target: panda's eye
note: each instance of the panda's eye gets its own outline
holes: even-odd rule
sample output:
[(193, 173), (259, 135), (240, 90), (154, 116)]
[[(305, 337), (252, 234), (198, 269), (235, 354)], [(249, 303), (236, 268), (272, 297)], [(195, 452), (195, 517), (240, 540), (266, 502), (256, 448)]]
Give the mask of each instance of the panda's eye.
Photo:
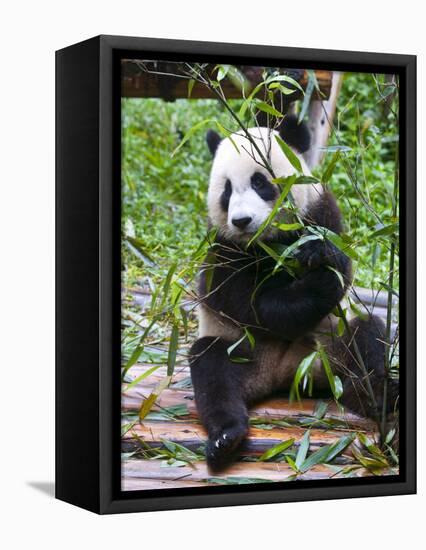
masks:
[(265, 175), (259, 172), (255, 172), (251, 177), (251, 185), (253, 190), (257, 193), (259, 197), (265, 201), (274, 201), (277, 197), (277, 187), (270, 182)]
[(266, 177), (262, 174), (258, 172), (256, 172), (251, 178), (251, 185), (254, 190), (260, 190), (265, 187), (268, 183)]

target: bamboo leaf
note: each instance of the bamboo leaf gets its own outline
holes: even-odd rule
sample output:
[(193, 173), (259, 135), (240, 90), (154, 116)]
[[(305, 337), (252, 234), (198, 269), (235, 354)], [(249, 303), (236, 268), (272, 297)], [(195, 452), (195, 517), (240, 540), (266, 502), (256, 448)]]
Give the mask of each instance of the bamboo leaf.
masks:
[(255, 338), (248, 328), (244, 328), (244, 331), (248, 339), (251, 350), (254, 350), (255, 346)]
[(156, 393), (151, 393), (149, 397), (142, 402), (142, 405), (139, 411), (139, 416), (140, 420), (143, 420), (147, 414), (148, 414), (156, 400), (158, 396)]
[(296, 179), (296, 175), (294, 175), (287, 178), (283, 189), (279, 197), (276, 201), (270, 213), (264, 222), (260, 226), (254, 235), (247, 244), (247, 248), (262, 234), (266, 227), (270, 224), (277, 214), (287, 196), (290, 191), (293, 184)]
[(334, 154), (330, 162), (324, 172), (321, 179), (324, 184), (328, 183), (340, 158), (340, 150), (337, 150)]
[(269, 90), (279, 90), (282, 94), (286, 95), (290, 95), (296, 92), (296, 90), (294, 89), (288, 88), (284, 86), (278, 82), (272, 82), (268, 87)]
[(315, 87), (315, 84), (310, 72), (308, 72), (308, 81), (301, 108), (298, 119), (299, 123), (302, 122), (308, 109), (313, 91)]
[(126, 392), (131, 388), (133, 387), (149, 376), (158, 369), (161, 365), (155, 365), (149, 369), (139, 376), (134, 379), (129, 383), (128, 383), (123, 391)]
[(303, 359), (300, 363), (296, 371), (291, 388), (290, 395), (290, 399), (291, 401), (294, 397), (295, 394), (299, 402), (301, 398), (299, 390), (299, 386), (301, 381), (309, 372), (318, 356), (318, 352), (314, 351)]
[(278, 223), (280, 224), (275, 224), (273, 225), (282, 231), (295, 231), (304, 228), (304, 225), (300, 223)]
[(392, 224), (385, 226), (382, 227), (370, 234), (370, 238), (374, 238), (386, 236), (394, 235), (398, 232), (399, 228), (399, 223), (392, 223)]
[(157, 317), (154, 317), (150, 323), (146, 328), (143, 333), (138, 343), (123, 369), (122, 372), (122, 380), (129, 369), (136, 363), (144, 349), (144, 342), (146, 338), (150, 332), (152, 328), (157, 321)]
[(173, 373), (176, 361), (178, 343), (179, 333), (179, 329), (177, 324), (173, 324), (171, 333), (168, 353), (167, 364), (167, 376), (171, 376)]
[(266, 451), (260, 456), (258, 460), (261, 461), (265, 461), (272, 458), (281, 453), (293, 445), (295, 440), (293, 438), (282, 442), (274, 446)]
[(303, 171), (301, 163), (298, 157), (293, 151), (284, 141), (277, 133), (275, 138), (279, 145), (282, 151), (297, 172), (302, 173)]
[(296, 465), (295, 461), (288, 455), (287, 456), (286, 454), (285, 459), (292, 469), (297, 473), (300, 471)]
[(159, 383), (153, 391), (142, 403), (141, 407), (139, 411), (139, 419), (142, 420), (147, 416), (155, 402), (164, 389), (168, 386), (171, 380), (171, 376), (165, 376)]
[(221, 82), (226, 76), (230, 68), (230, 65), (218, 65), (217, 80), (219, 82)]
[(188, 80), (188, 91), (187, 95), (188, 99), (191, 97), (192, 91), (196, 81), (194, 80), (196, 79), (192, 79)]
[(336, 274), (336, 276), (337, 276), (341, 286), (343, 288), (345, 287), (344, 280), (342, 274), (336, 269), (331, 266), (327, 266), (327, 270), (328, 269)]
[(282, 118), (283, 114), (272, 106), (264, 101), (256, 98), (253, 101), (255, 105), (259, 110), (267, 113), (278, 118)]
[(314, 466), (318, 464), (324, 464), (329, 462), (340, 454), (353, 442), (355, 438), (355, 433), (350, 435), (344, 436), (334, 443), (329, 445), (324, 446), (319, 449), (313, 453), (306, 459), (300, 469), (304, 472), (308, 470)]
[(151, 267), (155, 267), (155, 263), (145, 251), (143, 248), (143, 245), (140, 240), (129, 236), (125, 236), (124, 239), (127, 246), (132, 253), (145, 264)]
[(174, 157), (180, 150), (187, 141), (199, 130), (204, 127), (208, 124), (211, 123), (211, 119), (206, 119), (199, 122), (190, 128), (183, 138), (179, 144), (172, 153), (171, 156)]
[(245, 332), (242, 337), (237, 341), (233, 344), (227, 348), (227, 352), (228, 356), (231, 356), (232, 352), (247, 338), (247, 334)]
[(310, 443), (310, 430), (307, 430), (304, 435), (300, 444), (299, 447), (296, 457), (295, 464), (299, 471), (301, 467), (306, 458)]
[(305, 92), (299, 83), (293, 78), (287, 75), (282, 75), (276, 74), (278, 75), (273, 75), (267, 78), (264, 83), (267, 85), (269, 85), (273, 83), (286, 82), (292, 85), (298, 89), (303, 95)]
[[(329, 384), (330, 388), (335, 399), (338, 400), (342, 393), (342, 387), (339, 377), (335, 377), (332, 371), (328, 356), (323, 347), (320, 347), (319, 353), (325, 373), (327, 377)], [(336, 382), (338, 378), (339, 382)]]

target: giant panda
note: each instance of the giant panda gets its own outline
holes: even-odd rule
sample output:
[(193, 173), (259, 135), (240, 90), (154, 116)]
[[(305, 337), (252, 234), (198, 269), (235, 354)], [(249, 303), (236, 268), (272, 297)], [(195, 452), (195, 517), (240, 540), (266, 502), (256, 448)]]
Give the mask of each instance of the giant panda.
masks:
[[(248, 407), (254, 402), (278, 390), (289, 390), (299, 363), (321, 344), (326, 350), (334, 370), (342, 380), (343, 387), (342, 404), (357, 413), (373, 418), (375, 410), (361, 382), (362, 373), (353, 350), (354, 338), (367, 368), (378, 406), (382, 406), (385, 343), (383, 322), (377, 317), (355, 318), (350, 321), (351, 332), (338, 339), (335, 328), (336, 319), (330, 314), (344, 297), (352, 276), (351, 260), (328, 240), (310, 240), (295, 250), (294, 259), (299, 267), (296, 274), (284, 268), (274, 271), (276, 261), (257, 243), (246, 246), (270, 213), (279, 195), (279, 190), (243, 131), (223, 139), (213, 130), (207, 132), (207, 143), (213, 157), (207, 199), (209, 223), (215, 231), (215, 236), (199, 274), (199, 336), (190, 349), (190, 366), (196, 404), (200, 418), (207, 431), (206, 459), (211, 470), (221, 470), (232, 460), (248, 431)], [(275, 175), (281, 177), (289, 176), (295, 171), (275, 138), (277, 133), (297, 154), (305, 175), (311, 174), (301, 154), (309, 147), (309, 130), (292, 116), (286, 116), (278, 131), (258, 126), (247, 130), (268, 159)], [(333, 194), (318, 182), (292, 186), (293, 200), (304, 225), (324, 227), (339, 235), (343, 229), (342, 217)], [(300, 233), (270, 227), (261, 234), (262, 243), (290, 245), (300, 237)], [(321, 362), (317, 360), (313, 368), (315, 390), (329, 388)], [(389, 410), (394, 406), (394, 399), (388, 399)], [(246, 328), (253, 338), (243, 338)], [(229, 351), (241, 339), (240, 345)]]

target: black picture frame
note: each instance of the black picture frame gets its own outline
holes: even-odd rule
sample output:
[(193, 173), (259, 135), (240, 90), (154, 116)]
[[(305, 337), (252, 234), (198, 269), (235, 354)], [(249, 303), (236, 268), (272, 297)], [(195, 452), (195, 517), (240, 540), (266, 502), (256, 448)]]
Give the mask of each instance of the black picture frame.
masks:
[[(405, 494), (416, 493), (416, 56), (325, 50), (111, 36), (99, 36), (56, 52), (56, 497), (100, 514), (188, 508)], [(127, 56), (154, 59), (211, 61), (221, 63), (271, 65), (283, 63), (288, 67), (311, 67), (337, 70), (392, 73), (400, 75), (400, 151), (401, 197), (400, 313), (402, 372), (400, 384), (401, 396), (400, 416), (401, 436), (399, 476), (231, 486), (127, 492), (120, 492), (120, 379), (115, 375), (120, 358), (120, 59)]]

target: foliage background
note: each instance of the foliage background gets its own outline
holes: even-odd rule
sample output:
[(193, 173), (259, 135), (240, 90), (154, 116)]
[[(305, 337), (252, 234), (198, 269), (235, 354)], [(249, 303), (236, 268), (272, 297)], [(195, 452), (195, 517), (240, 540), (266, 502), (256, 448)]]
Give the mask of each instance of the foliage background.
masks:
[[(159, 99), (122, 98), (122, 121), (123, 233), (139, 240), (140, 250), (156, 263), (155, 270), (140, 256), (134, 254), (123, 240), (123, 285), (130, 286), (142, 283), (148, 276), (151, 284), (159, 284), (173, 261), (184, 265), (206, 233), (206, 195), (211, 158), (205, 143), (205, 131), (196, 132), (175, 157), (170, 156), (187, 131), (195, 124), (207, 118), (215, 118), (232, 130), (237, 129), (227, 114), (216, 100), (192, 100), (180, 99), (171, 103)], [(375, 81), (383, 81), (383, 76), (358, 73), (346, 73), (339, 97), (335, 125), (337, 133), (330, 138), (330, 145), (338, 143), (347, 147), (346, 157), (351, 166), (359, 187), (386, 225), (392, 222), (392, 204), (395, 163), (395, 147), (398, 137), (395, 116), (387, 108)], [(386, 281), (388, 276), (388, 249), (383, 243), (368, 237), (377, 227), (377, 221), (366, 208), (361, 207), (359, 198), (342, 163), (338, 163), (329, 185), (336, 196), (344, 218), (347, 232), (355, 242), (357, 251), (365, 263), (356, 266), (354, 285), (372, 288), (379, 281)], [(329, 151), (314, 173), (319, 176), (333, 154)], [(233, 100), (231, 104), (238, 108), (239, 101)]]

